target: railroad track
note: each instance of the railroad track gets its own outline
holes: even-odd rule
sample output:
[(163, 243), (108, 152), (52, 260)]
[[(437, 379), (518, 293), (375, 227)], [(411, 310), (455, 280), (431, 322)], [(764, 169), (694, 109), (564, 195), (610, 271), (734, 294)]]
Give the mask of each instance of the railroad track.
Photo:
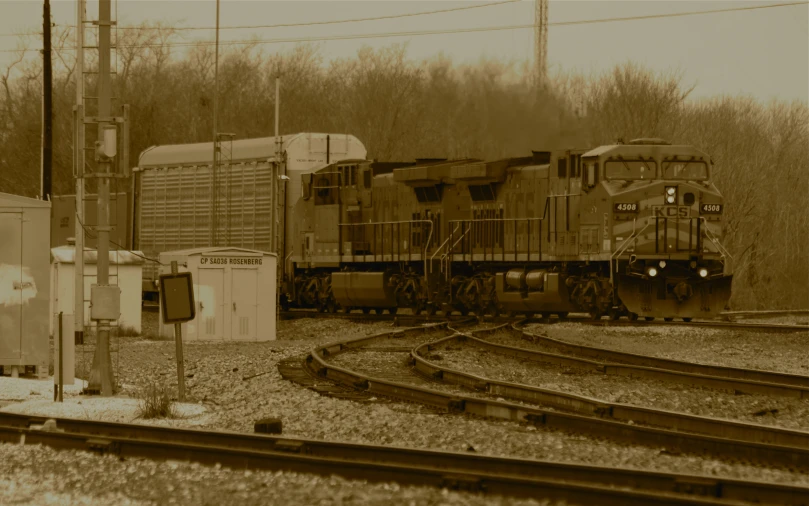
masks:
[[(595, 370), (601, 373), (670, 381), (748, 393), (779, 395), (795, 398), (809, 398), (809, 377), (790, 375), (790, 379), (802, 378), (805, 386), (800, 386), (705, 375), (651, 367), (600, 363), (571, 356), (547, 353), (491, 343), (473, 336), (494, 331), (489, 329), (467, 333), (459, 333), (414, 348), (411, 355), (416, 370), (425, 375), (441, 379), (445, 382), (464, 386), (493, 395), (528, 403), (545, 405), (558, 409), (611, 420), (664, 428), (745, 442), (772, 444), (809, 449), (809, 432), (799, 431), (649, 408), (620, 403), (611, 403), (583, 396), (521, 384), (493, 380), (441, 366), (424, 358), (432, 348), (454, 341), (470, 341), (484, 349), (508, 356), (535, 361)], [(723, 371), (729, 375), (735, 370)], [(689, 364), (679, 363), (683, 367)]]
[[(526, 422), (567, 432), (582, 433), (632, 444), (667, 448), (689, 453), (714, 455), (726, 459), (733, 459), (796, 469), (809, 469), (809, 433), (726, 420), (610, 403), (559, 392), (497, 382), (441, 367), (422, 358), (415, 348), (411, 353), (414, 369), (430, 379), (451, 382), (504, 398), (510, 396), (535, 405), (529, 406), (509, 401), (462, 395), (365, 374), (329, 363), (329, 358), (343, 351), (355, 349), (379, 338), (389, 338), (392, 332), (380, 335), (332, 343), (314, 349), (306, 358), (307, 367), (321, 380), (327, 379), (344, 387), (364, 392), (369, 396), (389, 398), (422, 404), (447, 411), (484, 417)], [(546, 404), (569, 412), (550, 411), (538, 408), (536, 404)], [(463, 333), (456, 333), (443, 340), (462, 338)]]
[(536, 460), (484, 456), (475, 454), (344, 443), (217, 431), (207, 431), (129, 424), (0, 413), (0, 441), (15, 444), (43, 444), (59, 449), (85, 450), (121, 458), (138, 458), (183, 460), (240, 469), (304, 472), (325, 475), (337, 474), (347, 478), (374, 481), (392, 481), (516, 497), (540, 497), (567, 501), (572, 504), (643, 505), (733, 505), (756, 504), (807, 505), (809, 487), (702, 476), (571, 464)]
[[(525, 321), (541, 323), (570, 322), (606, 327), (619, 326), (653, 326), (668, 325), (748, 330), (764, 332), (804, 332), (809, 331), (809, 325), (772, 324), (762, 323), (746, 323), (718, 320), (704, 320), (687, 322), (681, 321), (658, 321), (601, 320), (595, 321), (586, 317), (568, 317), (563, 319), (534, 317), (527, 319), (523, 317), (490, 316), (478, 317), (472, 316), (484, 322), (497, 324)], [(323, 318), (332, 319), (344, 319), (356, 321), (390, 321), (402, 326), (413, 326), (426, 323), (449, 322), (464, 321), (471, 317), (460, 315), (414, 315), (405, 313), (389, 314), (367, 314), (359, 312), (347, 313), (321, 313), (314, 310), (293, 310), (279, 313), (281, 319)]]
[[(645, 375), (645, 369), (651, 369), (649, 377), (654, 377), (657, 370), (667, 371), (675, 375), (663, 374), (669, 377), (681, 377), (687, 383), (720, 388), (727, 388), (746, 393), (762, 393), (802, 398), (809, 398), (809, 376), (753, 369), (746, 369), (681, 361), (623, 352), (603, 348), (573, 344), (541, 334), (534, 333), (521, 329), (516, 325), (512, 325), (511, 330), (520, 334), (525, 339), (576, 357), (612, 362), (608, 367), (614, 368), (616, 374), (621, 374), (621, 364), (637, 366), (631, 370), (633, 375)], [(690, 377), (681, 373), (692, 374), (694, 381), (686, 379)], [(727, 383), (720, 379), (728, 379)]]

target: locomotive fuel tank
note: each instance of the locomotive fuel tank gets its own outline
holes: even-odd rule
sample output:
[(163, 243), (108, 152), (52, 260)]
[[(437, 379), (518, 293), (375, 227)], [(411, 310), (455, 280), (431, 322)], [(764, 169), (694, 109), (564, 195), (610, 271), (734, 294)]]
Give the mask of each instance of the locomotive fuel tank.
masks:
[(567, 288), (560, 273), (550, 272), (543, 270), (512, 269), (504, 273), (497, 273), (495, 279), (495, 289), (499, 303), (505, 311), (524, 312), (569, 312), (575, 310), (570, 302)]
[(336, 302), (343, 307), (368, 307), (387, 308), (396, 307), (397, 303), (393, 287), (390, 282), (391, 273), (387, 272), (336, 272), (331, 274), (332, 278), (331, 287)]

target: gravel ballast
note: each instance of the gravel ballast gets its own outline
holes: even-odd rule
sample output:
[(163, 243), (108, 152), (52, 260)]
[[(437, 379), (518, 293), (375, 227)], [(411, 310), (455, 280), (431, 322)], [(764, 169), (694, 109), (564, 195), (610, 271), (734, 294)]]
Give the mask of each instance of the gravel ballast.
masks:
[(565, 322), (550, 325), (530, 324), (524, 328), (528, 332), (545, 335), (565, 342), (669, 359), (721, 366), (756, 369), (803, 375), (809, 375), (809, 332), (763, 332), (755, 330), (710, 328), (703, 328), (688, 326), (649, 326), (595, 327), (591, 325)]
[(141, 506), (163, 504), (206, 505), (352, 505), (385, 504), (426, 505), (499, 505), (514, 504), (527, 506), (562, 505), (566, 502), (525, 500), (443, 490), (430, 487), (403, 486), (393, 483), (372, 483), (333, 476), (324, 477), (302, 473), (239, 470), (173, 461), (159, 462), (142, 459), (121, 460), (78, 451), (57, 451), (45, 446), (0, 444), (0, 504), (13, 504), (19, 506), (83, 505), (102, 506)]
[[(513, 422), (484, 420), (465, 416), (445, 414), (417, 405), (402, 403), (357, 403), (323, 396), (281, 378), (276, 366), (283, 358), (302, 357), (316, 345), (394, 330), (390, 323), (354, 323), (344, 320), (318, 320), (279, 321), (279, 340), (259, 343), (185, 343), (186, 385), (188, 400), (204, 407), (206, 412), (199, 418), (171, 421), (178, 426), (192, 425), (196, 428), (252, 432), (255, 420), (270, 417), (281, 417), (284, 435), (316, 439), (455, 451), (474, 451), (484, 454), (625, 467), (808, 485), (809, 477), (799, 473), (742, 463), (734, 463), (692, 455), (677, 455), (673, 450), (619, 444)], [(138, 387), (155, 378), (177, 391), (173, 341), (144, 340), (139, 338), (121, 338), (118, 361), (120, 377), (125, 385), (124, 393), (134, 393)], [(234, 473), (222, 486), (236, 486), (241, 480)], [(63, 479), (55, 469), (46, 481)], [(98, 418), (118, 421), (115, 417), (101, 412)], [(149, 487), (150, 481), (142, 481), (138, 490)], [(437, 503), (449, 503), (441, 494)], [(251, 504), (249, 500), (229, 503)], [(415, 504), (430, 504), (416, 499)], [(162, 478), (152, 478), (159, 484)], [(112, 499), (110, 503), (124, 504)]]
[[(658, 380), (609, 375), (590, 369), (561, 366), (549, 363), (509, 357), (470, 343), (461, 344), (456, 341), (432, 350), (432, 360), (441, 366), (473, 374), (494, 380), (528, 385), (593, 398), (612, 403), (628, 404), (704, 416), (723, 418), (793, 429), (809, 430), (809, 399), (798, 399), (757, 395), (735, 395), (731, 392)], [(510, 333), (513, 342), (508, 343), (507, 333), (498, 333), (499, 341), (512, 346), (531, 349), (531, 344), (519, 338), (516, 333)]]

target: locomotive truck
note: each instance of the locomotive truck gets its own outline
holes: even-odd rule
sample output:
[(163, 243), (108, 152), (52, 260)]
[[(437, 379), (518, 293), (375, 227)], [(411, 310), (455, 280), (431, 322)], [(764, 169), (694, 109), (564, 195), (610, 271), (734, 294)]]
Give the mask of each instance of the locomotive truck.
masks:
[(639, 139), (585, 150), (534, 151), (531, 156), (491, 161), (475, 159), (433, 159), (404, 164), (381, 164), (359, 158), (342, 160), (300, 176), (301, 194), (294, 206), (288, 245), (291, 253), (282, 302), (285, 307), (313, 307), (325, 312), (358, 310), (395, 313), (401, 308), (433, 314), (437, 311), (484, 314), (566, 315), (570, 312), (587, 312), (593, 317), (686, 319), (716, 317), (729, 301), (732, 276), (726, 269), (728, 253), (722, 244), (724, 200), (711, 179), (713, 163), (707, 154), (689, 145), (673, 145), (661, 139)]

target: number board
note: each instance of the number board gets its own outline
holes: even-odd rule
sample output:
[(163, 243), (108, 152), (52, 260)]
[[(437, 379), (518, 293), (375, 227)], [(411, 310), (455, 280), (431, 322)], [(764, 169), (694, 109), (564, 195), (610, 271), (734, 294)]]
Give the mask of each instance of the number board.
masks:
[(638, 212), (638, 203), (614, 203), (614, 212), (631, 212), (633, 213)]
[(722, 214), (722, 204), (709, 204), (701, 204), (700, 211), (703, 214)]
[(195, 308), (192, 278), (191, 273), (185, 271), (184, 273), (159, 275), (160, 293), (160, 300), (162, 313), (163, 323), (167, 324), (176, 323), (181, 323), (195, 319)]

